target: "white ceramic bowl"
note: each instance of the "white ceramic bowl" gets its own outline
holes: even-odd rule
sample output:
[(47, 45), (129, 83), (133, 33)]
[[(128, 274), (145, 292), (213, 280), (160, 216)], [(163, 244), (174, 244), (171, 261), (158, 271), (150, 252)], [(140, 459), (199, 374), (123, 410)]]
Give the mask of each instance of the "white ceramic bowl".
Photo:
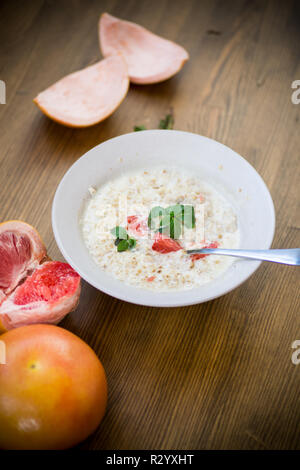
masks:
[(260, 262), (238, 259), (222, 276), (211, 282), (190, 290), (174, 292), (155, 292), (128, 285), (114, 278), (97, 266), (89, 254), (82, 238), (79, 226), (79, 214), (84, 201), (88, 196), (89, 186), (97, 187), (110, 179), (127, 171), (159, 165), (183, 167), (196, 173), (213, 185), (229, 199), (237, 212), (241, 235), (240, 248), (265, 249), (270, 247), (273, 239), (275, 224), (274, 206), (269, 192), (261, 177), (246, 160), (229, 148), (211, 139), (195, 134), (172, 130), (150, 130), (127, 134), (109, 140), (93, 148), (72, 165), (59, 184), (54, 199), (52, 211), (52, 222), (55, 239), (64, 257), (85, 280), (96, 288), (119, 299), (137, 304), (160, 307), (183, 306), (207, 301), (227, 293), (241, 284), (259, 267)]

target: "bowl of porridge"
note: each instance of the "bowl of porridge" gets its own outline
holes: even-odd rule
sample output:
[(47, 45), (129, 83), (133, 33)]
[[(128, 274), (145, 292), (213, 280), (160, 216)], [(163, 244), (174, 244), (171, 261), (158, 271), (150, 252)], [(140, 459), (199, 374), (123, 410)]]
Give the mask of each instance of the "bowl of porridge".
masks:
[(55, 238), (64, 257), (85, 280), (98, 289), (119, 299), (138, 304), (152, 306), (181, 306), (204, 302), (225, 294), (241, 284), (259, 267), (260, 262), (217, 255), (188, 255), (187, 250), (204, 247), (268, 249), (271, 245), (275, 226), (274, 206), (269, 192), (264, 182), (252, 166), (243, 158), (227, 147), (215, 141), (199, 135), (173, 130), (153, 130), (132, 133), (113, 138), (91, 149), (71, 167), (60, 182), (53, 201), (52, 220)]

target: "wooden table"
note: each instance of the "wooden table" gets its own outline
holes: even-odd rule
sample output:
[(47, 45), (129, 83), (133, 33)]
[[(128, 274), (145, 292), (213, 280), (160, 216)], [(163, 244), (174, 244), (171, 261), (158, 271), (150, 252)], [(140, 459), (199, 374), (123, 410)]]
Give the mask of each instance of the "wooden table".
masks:
[[(291, 82), (300, 78), (300, 39), (299, 2), (285, 1), (145, 1), (51, 1), (33, 0), (29, 2), (4, 1), (0, 7), (0, 77), (7, 85), (7, 105), (0, 105), (1, 170), (0, 174), (1, 220), (20, 218), (37, 227), (48, 247), (51, 258), (62, 259), (54, 240), (51, 227), (51, 204), (56, 187), (66, 170), (88, 149), (114, 136), (132, 131), (134, 124), (144, 124), (149, 128), (156, 128), (159, 121), (172, 107), (175, 118), (175, 128), (205, 135), (226, 144), (245, 157), (260, 173), (269, 187), (275, 204), (277, 219), (274, 247), (299, 247), (299, 190), (300, 106), (291, 102)], [(300, 339), (299, 316), (299, 272), (296, 268), (265, 263), (245, 284), (223, 297), (197, 306), (164, 309), (140, 307), (116, 300), (84, 283), (80, 305), (61, 325), (76, 333), (93, 347), (105, 366), (109, 384), (109, 403), (107, 413), (98, 431), (80, 447), (92, 449), (300, 449), (300, 406), (299, 402), (300, 368), (291, 362), (293, 340)], [(31, 102), (36, 94), (66, 74), (96, 62), (100, 57), (97, 33), (98, 16), (104, 11), (140, 23), (155, 32), (178, 42), (188, 49), (191, 57), (180, 74), (168, 81), (154, 86), (132, 86), (127, 97), (118, 110), (103, 123), (84, 130), (67, 129), (46, 118)]]

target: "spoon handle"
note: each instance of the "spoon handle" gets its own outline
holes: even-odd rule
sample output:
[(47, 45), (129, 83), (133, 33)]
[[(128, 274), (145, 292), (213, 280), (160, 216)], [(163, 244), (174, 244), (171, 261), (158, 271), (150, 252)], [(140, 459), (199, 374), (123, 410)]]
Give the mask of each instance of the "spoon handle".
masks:
[(187, 254), (212, 254), (229, 256), (245, 258), (257, 260), (267, 261), (285, 264), (290, 265), (300, 265), (300, 248), (288, 249), (278, 249), (256, 250), (234, 249), (225, 249), (219, 248), (213, 249), (203, 248), (205, 249), (191, 250), (187, 250)]

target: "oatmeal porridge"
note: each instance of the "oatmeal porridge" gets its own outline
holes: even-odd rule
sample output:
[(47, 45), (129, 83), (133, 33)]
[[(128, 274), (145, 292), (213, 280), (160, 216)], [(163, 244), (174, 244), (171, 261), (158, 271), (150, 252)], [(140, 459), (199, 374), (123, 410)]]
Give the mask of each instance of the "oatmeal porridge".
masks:
[(80, 222), (84, 241), (90, 254), (99, 267), (125, 283), (139, 287), (158, 291), (185, 290), (210, 282), (222, 274), (234, 262), (233, 258), (214, 255), (188, 255), (185, 250), (206, 247), (237, 248), (239, 244), (239, 232), (236, 214), (232, 206), (223, 195), (199, 176), (178, 168), (162, 168), (158, 167), (125, 174), (110, 181), (98, 188), (89, 188), (90, 196), (83, 211)]

